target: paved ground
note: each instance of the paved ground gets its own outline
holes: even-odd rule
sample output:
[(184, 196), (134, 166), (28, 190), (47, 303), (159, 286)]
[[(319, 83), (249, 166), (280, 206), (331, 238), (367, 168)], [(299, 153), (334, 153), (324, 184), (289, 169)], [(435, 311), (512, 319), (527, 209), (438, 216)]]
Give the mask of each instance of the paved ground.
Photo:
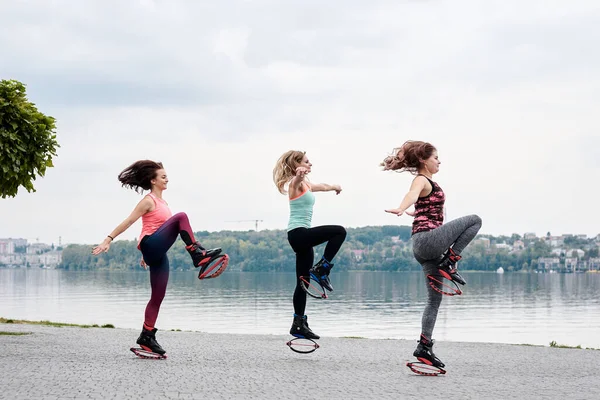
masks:
[(24, 336), (0, 335), (0, 399), (269, 399), (600, 399), (600, 351), (492, 344), (444, 342), (436, 344), (436, 353), (447, 365), (447, 375), (438, 377), (416, 376), (404, 366), (416, 345), (413, 341), (324, 338), (319, 341), (321, 348), (309, 355), (294, 354), (284, 345), (289, 336), (272, 336), (209, 334), (193, 332), (159, 332), (157, 338), (168, 351), (168, 360), (145, 360), (136, 358), (129, 350), (138, 335), (137, 331), (118, 329), (48, 327), (32, 325), (0, 324), (0, 331), (32, 333)]

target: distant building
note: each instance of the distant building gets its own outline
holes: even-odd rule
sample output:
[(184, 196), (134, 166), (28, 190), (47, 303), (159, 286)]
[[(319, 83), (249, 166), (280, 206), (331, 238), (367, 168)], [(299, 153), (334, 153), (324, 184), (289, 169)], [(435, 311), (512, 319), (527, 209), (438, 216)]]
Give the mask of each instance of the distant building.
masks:
[(585, 253), (585, 251), (580, 249), (570, 249), (565, 252), (565, 255), (568, 257), (580, 258), (584, 257)]
[(28, 244), (27, 239), (19, 238), (0, 238), (0, 242), (4, 241), (7, 242), (11, 242), (13, 243), (15, 247), (24, 247)]
[(54, 268), (62, 262), (62, 251), (58, 251), (50, 245), (43, 243), (34, 243), (28, 244), (27, 239), (17, 238), (10, 238), (6, 239), (0, 239), (0, 266), (11, 268), (24, 268), (29, 267)]
[(515, 240), (513, 243), (512, 247), (513, 251), (516, 251), (523, 250), (525, 246), (524, 242), (521, 240)]
[(12, 267), (10, 266), (19, 266), (25, 263), (24, 258), (22, 254), (18, 254), (14, 253), (12, 254), (0, 254), (0, 265)]
[(512, 248), (512, 246), (505, 243), (498, 243), (494, 245), (495, 248), (499, 250), (511, 250)]
[(41, 254), (28, 254), (16, 253), (9, 255), (0, 255), (0, 264), (6, 267), (17, 268), (23, 268), (27, 267), (38, 268), (56, 268), (62, 261), (62, 251), (51, 251)]
[(14, 253), (15, 247), (14, 242), (4, 239), (0, 239), (0, 254), (6, 254), (4, 255), (12, 254)]
[(475, 245), (479, 244), (483, 245), (484, 248), (489, 248), (490, 246), (490, 239), (486, 238), (479, 238), (473, 241), (474, 246)]
[(363, 254), (367, 251), (363, 250), (350, 250), (350, 254), (351, 253), (353, 258), (357, 261), (361, 261), (363, 257)]
[(564, 242), (564, 236), (547, 236), (541, 238), (544, 242), (552, 247), (558, 247), (563, 246)]
[(50, 245), (43, 243), (31, 243), (27, 248), (27, 254), (41, 254), (45, 252), (49, 251), (52, 249)]
[[(62, 252), (58, 251), (51, 251), (39, 255), (33, 256), (36, 258), (31, 260), (30, 264), (37, 264), (37, 266), (47, 268), (54, 268), (62, 262)], [(30, 257), (32, 256), (27, 256)]]
[(14, 254), (17, 248), (25, 248), (27, 245), (27, 239), (17, 238), (0, 238), (0, 254)]
[(567, 272), (573, 272), (577, 270), (578, 259), (573, 257), (569, 257), (565, 258), (565, 268)]
[(528, 232), (523, 235), (523, 237), (524, 239), (529, 240), (535, 239), (537, 238), (536, 234), (531, 232)]
[(560, 267), (560, 259), (557, 257), (541, 257), (539, 258), (538, 259), (538, 270), (542, 270), (544, 272), (553, 271), (551, 270), (557, 271)]
[(593, 270), (597, 271), (600, 270), (600, 258), (590, 258), (588, 261), (588, 266), (589, 270)]

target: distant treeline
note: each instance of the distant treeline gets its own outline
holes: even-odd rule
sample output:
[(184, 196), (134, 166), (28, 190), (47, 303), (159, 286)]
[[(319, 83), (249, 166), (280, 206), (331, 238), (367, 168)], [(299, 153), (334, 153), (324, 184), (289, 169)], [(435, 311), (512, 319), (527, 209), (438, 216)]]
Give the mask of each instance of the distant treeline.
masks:
[[(420, 266), (413, 258), (410, 240), (411, 227), (407, 226), (374, 226), (348, 229), (348, 236), (340, 252), (334, 260), (335, 267), (338, 271), (349, 270), (406, 271), (420, 270)], [(287, 233), (283, 230), (264, 230), (259, 232), (251, 231), (242, 231), (196, 232), (196, 238), (205, 248), (220, 247), (231, 257), (230, 269), (244, 271), (294, 271), (295, 257), (287, 241)], [(494, 250), (494, 243), (509, 243), (520, 238), (517, 234), (512, 237), (480, 235), (489, 239), (492, 247), (487, 247), (480, 243), (470, 245), (464, 253), (460, 268), (464, 270), (494, 270), (501, 266), (507, 271), (536, 268), (537, 258), (551, 256), (551, 248), (544, 242), (539, 239), (525, 240), (525, 249), (519, 252), (513, 252), (506, 249)], [(139, 270), (140, 253), (136, 242), (121, 240), (113, 243), (109, 251), (98, 256), (93, 256), (89, 245), (69, 245), (63, 249), (62, 262), (57, 268), (69, 270), (107, 269), (112, 270)], [(193, 269), (190, 257), (179, 239), (168, 253), (171, 269), (176, 270), (184, 270)], [(592, 252), (599, 253), (592, 240), (583, 240), (582, 247), (592, 248)], [(321, 255), (324, 247), (320, 246), (315, 249), (316, 259)]]

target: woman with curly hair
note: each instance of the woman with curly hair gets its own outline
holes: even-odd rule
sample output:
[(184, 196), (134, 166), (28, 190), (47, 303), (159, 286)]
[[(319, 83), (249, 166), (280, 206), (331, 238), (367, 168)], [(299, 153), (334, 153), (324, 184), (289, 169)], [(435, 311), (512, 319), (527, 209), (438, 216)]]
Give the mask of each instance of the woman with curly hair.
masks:
[(121, 172), (118, 177), (122, 186), (133, 189), (140, 193), (146, 190), (150, 191), (137, 205), (128, 217), (122, 222), (97, 246), (93, 247), (92, 254), (97, 255), (109, 250), (111, 242), (119, 235), (124, 232), (141, 217), (142, 221), (142, 230), (139, 237), (138, 248), (142, 254), (141, 267), (150, 269), (151, 296), (145, 311), (145, 317), (142, 330), (137, 342), (143, 349), (164, 356), (165, 350), (157, 343), (155, 335), (157, 330), (155, 326), (160, 307), (166, 291), (169, 275), (169, 262), (167, 253), (179, 235), (182, 239), (195, 267), (200, 267), (202, 272), (214, 260), (220, 256), (221, 248), (206, 250), (195, 238), (187, 216), (182, 212), (172, 215), (167, 203), (163, 198), (163, 191), (167, 189), (168, 179), (162, 163), (149, 160), (141, 160), (134, 163)]
[[(273, 180), (281, 194), (288, 194), (290, 209), (290, 215), (287, 230), (288, 241), (296, 256), (296, 285), (293, 297), (294, 317), (290, 333), (296, 337), (311, 339), (321, 338), (309, 328), (305, 313), (306, 303), (306, 293), (302, 287), (301, 277), (308, 281), (311, 275), (328, 291), (334, 291), (329, 276), (333, 265), (332, 261), (344, 242), (346, 235), (345, 227), (334, 225), (311, 227), (313, 208), (315, 201), (314, 192), (334, 191), (338, 195), (342, 190), (341, 186), (321, 183), (310, 183), (306, 177), (311, 171), (312, 165), (303, 151), (290, 150), (282, 155), (277, 162), (273, 171)], [(312, 265), (314, 261), (314, 252), (313, 247), (327, 242), (323, 255), (316, 265)], [(288, 191), (284, 189), (288, 184)]]
[[(404, 213), (414, 217), (412, 228), (412, 240), (414, 257), (422, 266), (425, 276), (441, 273), (461, 285), (467, 284), (457, 269), (457, 263), (461, 258), (460, 254), (475, 237), (482, 225), (482, 219), (476, 215), (462, 217), (444, 224), (444, 212), (445, 194), (439, 185), (433, 181), (433, 175), (439, 172), (440, 162), (436, 148), (430, 143), (419, 141), (407, 141), (381, 163), (385, 170), (401, 172), (407, 171), (415, 176), (408, 192), (397, 208), (384, 210), (400, 217)], [(413, 355), (423, 362), (441, 368), (445, 366), (432, 352), (433, 341), (432, 335), (442, 297), (440, 293), (427, 284), (428, 300), (422, 318), (422, 329), (418, 345)], [(406, 211), (414, 204), (414, 212)]]

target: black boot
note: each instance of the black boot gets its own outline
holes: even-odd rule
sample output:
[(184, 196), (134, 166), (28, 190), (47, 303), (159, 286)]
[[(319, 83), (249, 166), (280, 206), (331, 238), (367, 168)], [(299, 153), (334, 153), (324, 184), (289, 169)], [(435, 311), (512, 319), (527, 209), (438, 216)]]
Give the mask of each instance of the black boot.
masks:
[(460, 255), (456, 254), (452, 248), (449, 248), (442, 257), (442, 259), (438, 265), (440, 269), (440, 273), (445, 277), (458, 283), (462, 285), (466, 285), (466, 282), (462, 276), (458, 272), (457, 268), (457, 264), (461, 257)]
[(163, 355), (167, 352), (157, 343), (155, 336), (157, 329), (155, 328), (150, 331), (143, 328), (142, 332), (137, 340), (137, 344), (139, 344), (144, 350)]
[(333, 264), (328, 262), (325, 258), (322, 258), (316, 265), (311, 268), (309, 272), (313, 275), (313, 278), (317, 280), (324, 288), (331, 292), (333, 288), (330, 281), (329, 276)]
[(186, 247), (187, 252), (188, 251), (192, 258), (194, 266), (202, 268), (201, 272), (216, 258), (221, 254), (221, 248), (216, 248), (207, 250), (198, 243), (200, 242), (196, 242)]
[(422, 334), (416, 349), (413, 354), (418, 360), (425, 363), (425, 364), (432, 365), (439, 368), (442, 368), (446, 365), (438, 359), (432, 351), (432, 347), (435, 341), (427, 339)]
[(307, 321), (307, 316), (299, 316), (294, 313), (294, 318), (292, 326), (290, 330), (290, 334), (294, 336), (299, 338), (314, 339), (320, 339), (320, 336), (314, 333), (309, 327)]

